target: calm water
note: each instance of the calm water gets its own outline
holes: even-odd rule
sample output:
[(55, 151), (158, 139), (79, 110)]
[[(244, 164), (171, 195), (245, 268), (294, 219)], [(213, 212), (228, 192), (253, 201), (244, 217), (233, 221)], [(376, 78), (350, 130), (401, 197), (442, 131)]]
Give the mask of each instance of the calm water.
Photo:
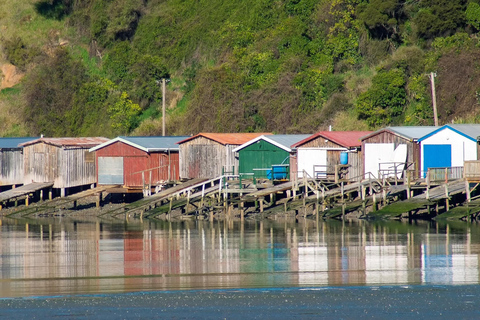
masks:
[(456, 285), (479, 284), (480, 240), (480, 225), (465, 223), (449, 224), (396, 222), (374, 223), (369, 222), (309, 221), (299, 223), (284, 221), (245, 222), (223, 222), (191, 221), (178, 223), (134, 221), (111, 223), (96, 221), (52, 220), (21, 221), (4, 219), (0, 228), (0, 297), (52, 296), (79, 294), (104, 294), (144, 291), (249, 288), (326, 288), (352, 286), (429, 285)]

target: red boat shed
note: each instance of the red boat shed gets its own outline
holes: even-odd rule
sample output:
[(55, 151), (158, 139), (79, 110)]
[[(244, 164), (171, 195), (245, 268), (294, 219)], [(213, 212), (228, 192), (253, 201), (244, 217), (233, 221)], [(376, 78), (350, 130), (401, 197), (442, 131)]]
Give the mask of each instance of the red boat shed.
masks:
[(95, 147), (90, 149), (90, 152), (95, 152), (95, 156), (97, 167), (97, 185), (120, 185), (128, 191), (135, 192), (142, 192), (146, 186), (150, 186), (150, 190), (169, 181), (174, 181), (179, 179), (179, 148), (177, 142), (187, 138), (187, 136), (173, 136), (165, 137), (118, 137)]

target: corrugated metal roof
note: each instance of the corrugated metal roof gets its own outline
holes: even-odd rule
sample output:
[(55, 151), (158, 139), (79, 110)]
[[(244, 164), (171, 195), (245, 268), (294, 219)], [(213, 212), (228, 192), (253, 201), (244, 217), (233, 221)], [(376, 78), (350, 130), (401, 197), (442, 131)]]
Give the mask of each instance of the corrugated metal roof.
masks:
[(196, 135), (183, 140), (178, 142), (178, 144), (181, 144), (199, 137), (204, 137), (208, 139), (212, 140), (224, 145), (240, 145), (245, 143), (252, 139), (253, 139), (262, 135), (269, 135), (272, 133), (200, 133)]
[(358, 147), (361, 146), (361, 142), (360, 138), (369, 134), (373, 131), (320, 131), (309, 137), (293, 145), (292, 144), (292, 148), (296, 148), (319, 137), (329, 140), (341, 146), (348, 148)]
[(363, 140), (376, 135), (383, 132), (388, 131), (392, 133), (400, 136), (407, 139), (412, 140), (416, 140), (434, 131), (440, 127), (432, 126), (395, 126), (393, 127), (388, 127), (380, 129), (376, 131), (361, 138)]
[(142, 150), (146, 152), (150, 152), (168, 150), (179, 150), (178, 142), (189, 137), (190, 136), (166, 136), (144, 137), (127, 137), (123, 136), (115, 138), (95, 147), (90, 149), (90, 152), (95, 151), (119, 141), (123, 142), (127, 144)]
[(90, 148), (96, 146), (105, 142), (109, 140), (108, 138), (100, 137), (86, 137), (74, 138), (69, 137), (65, 138), (41, 138), (37, 139), (21, 144), (21, 146), (27, 146), (32, 145), (38, 143), (43, 143), (52, 145), (60, 147), (77, 147)]
[(474, 141), (477, 141), (477, 139), (480, 135), (480, 124), (448, 124), (441, 127), (437, 127), (436, 130), (433, 131), (423, 136), (420, 140), (421, 141), (422, 141), (431, 136), (439, 132), (448, 128)]
[(278, 147), (287, 151), (287, 152), (291, 152), (291, 146), (302, 140), (303, 140), (311, 136), (311, 134), (292, 134), (290, 135), (286, 134), (281, 135), (263, 135), (253, 139), (241, 145), (233, 150), (234, 153), (260, 140), (264, 140)]
[(18, 145), (34, 140), (39, 138), (37, 137), (11, 137), (7, 138), (0, 138), (0, 149), (7, 149), (20, 148), (22, 147)]
[(450, 127), (476, 140), (479, 135), (480, 137), (480, 124), (448, 124), (447, 127)]

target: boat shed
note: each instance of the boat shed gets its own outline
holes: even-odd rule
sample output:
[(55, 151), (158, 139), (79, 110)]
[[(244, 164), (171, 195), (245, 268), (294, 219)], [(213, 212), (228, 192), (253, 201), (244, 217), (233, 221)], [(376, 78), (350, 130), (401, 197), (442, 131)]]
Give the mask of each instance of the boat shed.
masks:
[(102, 137), (90, 137), (88, 138), (40, 138), (21, 144), (24, 151), (24, 184), (35, 182), (54, 182), (53, 189), (60, 189), (60, 195), (65, 196), (69, 188), (92, 185), (96, 182), (96, 168), (94, 154), (89, 152), (89, 149), (110, 140)]
[(265, 133), (201, 133), (178, 142), (180, 150), (180, 177), (189, 179), (194, 178), (214, 178), (220, 176), (225, 173), (229, 173), (234, 174), (238, 173), (238, 160), (234, 156), (233, 149)]
[(100, 185), (121, 185), (130, 191), (137, 191), (142, 192), (145, 186), (152, 188), (159, 186), (169, 181), (174, 181), (179, 179), (179, 147), (177, 142), (187, 138), (187, 136), (162, 136), (160, 137), (118, 137), (90, 149), (90, 152), (95, 152), (95, 156), (97, 168), (97, 183)]
[(253, 175), (256, 178), (265, 178), (273, 180), (282, 179), (289, 179), (290, 173), (290, 153), (293, 151), (291, 146), (311, 136), (310, 134), (294, 134), (290, 135), (287, 134), (283, 135), (263, 135), (251, 140), (232, 150), (238, 154), (239, 162), (239, 174)]
[(338, 165), (342, 165), (343, 178), (349, 180), (355, 181), (363, 179), (363, 153), (361, 147), (361, 138), (373, 132), (371, 131), (320, 131), (292, 146), (296, 151), (291, 154), (290, 162), (291, 166), (291, 176), (303, 177), (303, 172), (307, 173), (307, 177), (320, 178), (333, 178), (335, 174)]
[(20, 144), (37, 139), (37, 137), (22, 137), (16, 138), (0, 138), (0, 187), (4, 190), (13, 186), (24, 184), (24, 162), (23, 147), (19, 146)]
[(439, 128), (432, 126), (399, 126), (397, 127), (389, 127), (378, 130), (365, 136), (361, 139), (364, 158), (364, 173), (366, 177), (370, 173), (377, 177), (381, 174), (382, 175), (391, 177), (394, 172), (397, 172), (397, 176), (401, 178), (401, 172), (406, 169), (413, 173), (412, 178), (417, 178), (421, 177), (421, 152), (419, 139)]
[(425, 175), (429, 168), (439, 168), (460, 167), (464, 167), (464, 161), (471, 160), (476, 160), (480, 159), (480, 148), (479, 144), (480, 140), (480, 124), (449, 124), (438, 128), (422, 137), (418, 140), (421, 142), (421, 165)]

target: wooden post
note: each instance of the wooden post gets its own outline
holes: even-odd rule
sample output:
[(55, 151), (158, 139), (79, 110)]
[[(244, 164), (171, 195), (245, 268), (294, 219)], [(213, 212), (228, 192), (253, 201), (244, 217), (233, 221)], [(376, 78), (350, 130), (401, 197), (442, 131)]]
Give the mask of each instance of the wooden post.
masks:
[(411, 195), (411, 182), (410, 171), (407, 171), (407, 199), (410, 199)]
[(264, 209), (264, 205), (263, 200), (264, 200), (262, 196), (259, 200), (261, 201), (259, 201), (260, 203), (260, 212), (262, 212), (263, 214)]
[(377, 211), (377, 206), (376, 197), (376, 193), (375, 193), (372, 195), (373, 199), (373, 211)]
[(53, 190), (52, 192), (53, 188), (51, 186), (49, 189), (49, 194), (48, 192), (49, 196), (49, 200), (52, 200), (53, 198)]
[(25, 200), (25, 205), (28, 206), (29, 206), (29, 194), (27, 194)]
[(471, 197), (469, 184), (468, 180), (465, 180), (465, 188), (466, 192), (467, 202), (471, 202)]
[(429, 196), (430, 182), (430, 176), (428, 172), (427, 173), (427, 182), (426, 195), (426, 199), (429, 200)]
[(61, 197), (65, 197), (66, 195), (66, 188), (61, 188)]
[(189, 188), (187, 195), (187, 201), (185, 213), (188, 213), (189, 212), (190, 200), (190, 195), (191, 193)]

